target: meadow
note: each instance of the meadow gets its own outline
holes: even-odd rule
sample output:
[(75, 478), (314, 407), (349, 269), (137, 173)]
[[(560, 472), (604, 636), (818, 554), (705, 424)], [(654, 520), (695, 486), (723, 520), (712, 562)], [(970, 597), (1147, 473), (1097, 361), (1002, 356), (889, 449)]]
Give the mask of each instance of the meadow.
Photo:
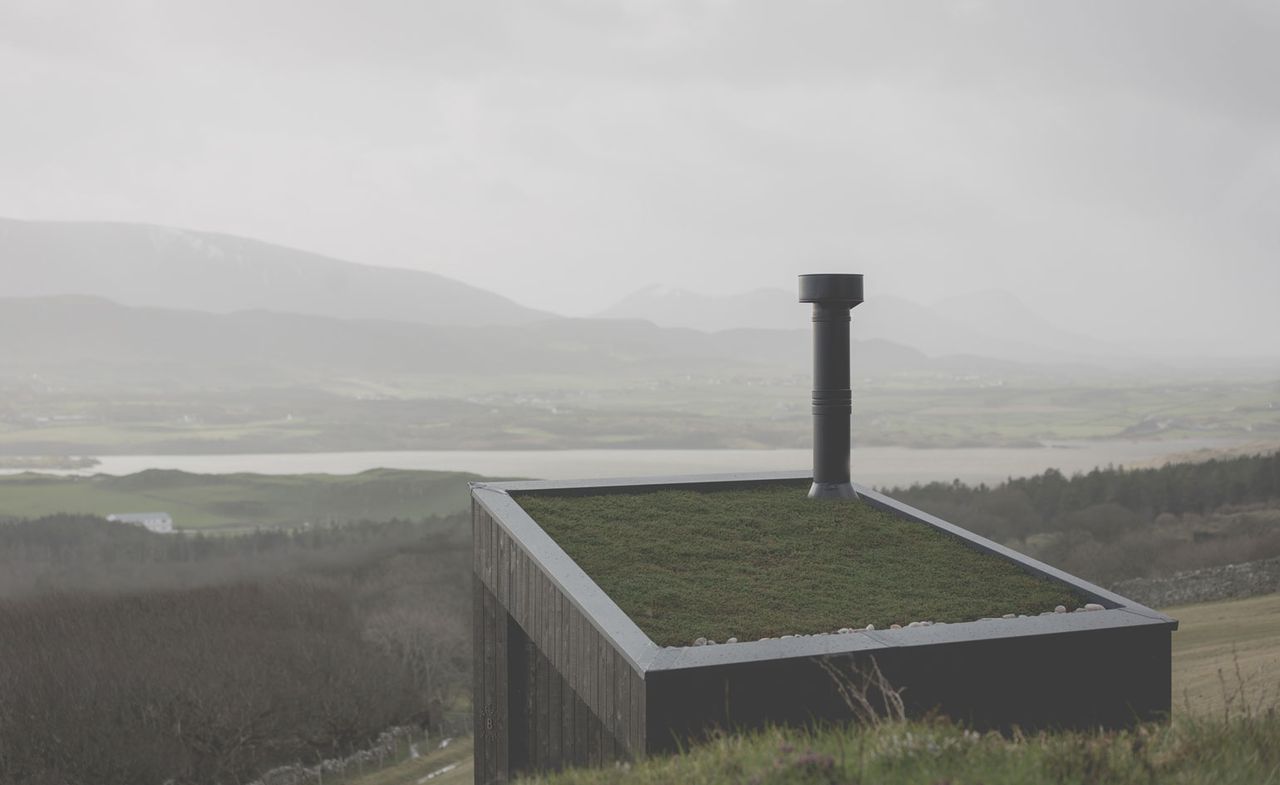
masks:
[[(683, 377), (629, 376), (607, 380), (577, 376), (498, 377), (483, 384), (417, 377), (376, 384), (208, 392), (168, 388), (161, 394), (152, 389), (27, 391), (0, 388), (0, 455), (214, 454), (449, 449), (718, 448), (727, 449), (804, 447), (809, 445), (808, 374), (771, 375), (711, 370)], [(1273, 381), (1170, 378), (1011, 376), (919, 373), (855, 380), (854, 426), (858, 444), (939, 448), (1032, 446), (1051, 441), (1186, 438), (1252, 441), (1280, 438), (1280, 385)]]
[(251, 474), (201, 475), (175, 471), (151, 470), (121, 477), (104, 475), (57, 477), (32, 473), (0, 476), (0, 518), (31, 518), (62, 513), (101, 516), (129, 512), (169, 512), (178, 530), (228, 533), (263, 528), (288, 528), (360, 521), (415, 520), (428, 516), (454, 514), (469, 508), (468, 481), (481, 479), (466, 473), (376, 469), (353, 475), (265, 475)]
[(1165, 611), (1180, 621), (1180, 629), (1174, 636), (1173, 671), (1173, 698), (1176, 713), (1215, 716), (1237, 714), (1246, 710), (1256, 715), (1280, 703), (1280, 593), (1258, 597), (1169, 608)]

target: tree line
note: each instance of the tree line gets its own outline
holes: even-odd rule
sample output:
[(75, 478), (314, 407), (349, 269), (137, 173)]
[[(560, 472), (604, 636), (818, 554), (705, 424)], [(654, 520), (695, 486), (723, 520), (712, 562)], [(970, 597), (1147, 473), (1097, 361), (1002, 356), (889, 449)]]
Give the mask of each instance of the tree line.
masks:
[(1068, 477), (1054, 468), (1027, 478), (1010, 479), (995, 486), (938, 482), (888, 490), (890, 496), (1093, 580), (1105, 583), (1207, 566), (1280, 556), (1280, 452), (1218, 459), (1197, 463), (1177, 463), (1149, 469), (1101, 468)]

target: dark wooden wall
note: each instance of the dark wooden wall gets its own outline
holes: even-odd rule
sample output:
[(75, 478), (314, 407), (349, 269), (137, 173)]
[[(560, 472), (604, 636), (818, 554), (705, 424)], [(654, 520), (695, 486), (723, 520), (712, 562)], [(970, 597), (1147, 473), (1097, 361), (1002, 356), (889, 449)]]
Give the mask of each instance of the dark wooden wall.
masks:
[(578, 606), (560, 590), (525, 549), (479, 505), (473, 502), (474, 706), (476, 783), (504, 782), (515, 772), (559, 769), (571, 765), (598, 765), (641, 757), (646, 746), (646, 687), (644, 678), (596, 628)]
[[(1165, 627), (1145, 626), (1022, 638), (975, 640), (971, 642), (896, 648), (873, 653), (832, 658), (848, 675), (850, 664), (866, 668), (872, 655), (889, 684), (901, 690), (907, 715), (920, 718), (936, 711), (973, 728), (1007, 730), (1118, 728), (1168, 717), (1171, 706), (1171, 632)], [(648, 673), (649, 752), (669, 752), (702, 739), (707, 729), (753, 730), (773, 725), (810, 726), (816, 723), (851, 721), (854, 715), (838, 694), (834, 678), (812, 658), (803, 657)]]

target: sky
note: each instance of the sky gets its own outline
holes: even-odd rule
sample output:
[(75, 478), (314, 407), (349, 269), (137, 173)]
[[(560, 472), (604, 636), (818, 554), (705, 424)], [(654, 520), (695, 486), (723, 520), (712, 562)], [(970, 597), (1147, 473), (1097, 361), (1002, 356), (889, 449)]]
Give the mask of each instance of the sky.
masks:
[(990, 288), (1009, 290), (1061, 326), (1163, 352), (1280, 353), (1280, 3), (1241, 1), (879, 3), (705, 0), (540, 0), (536, 2), (348, 0), (0, 0), (0, 215), (23, 219), (130, 221), (240, 234), (364, 263), (429, 270), (504, 294), (522, 303), (568, 315), (588, 315), (646, 285), (660, 284), (709, 293), (792, 286), (798, 272), (864, 272), (869, 298), (879, 291), (923, 302)]

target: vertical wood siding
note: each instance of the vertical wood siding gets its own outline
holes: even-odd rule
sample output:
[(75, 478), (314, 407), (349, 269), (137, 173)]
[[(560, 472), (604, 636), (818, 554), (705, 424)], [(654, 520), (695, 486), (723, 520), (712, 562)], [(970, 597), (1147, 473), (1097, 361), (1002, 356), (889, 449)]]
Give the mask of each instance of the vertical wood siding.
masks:
[[(645, 679), (540, 568), (491, 516), (473, 501), (473, 600), (475, 765), (478, 784), (505, 782), (521, 770), (545, 771), (583, 765), (598, 765), (641, 757), (645, 743)], [(509, 634), (509, 624), (517, 625), (519, 635)]]

